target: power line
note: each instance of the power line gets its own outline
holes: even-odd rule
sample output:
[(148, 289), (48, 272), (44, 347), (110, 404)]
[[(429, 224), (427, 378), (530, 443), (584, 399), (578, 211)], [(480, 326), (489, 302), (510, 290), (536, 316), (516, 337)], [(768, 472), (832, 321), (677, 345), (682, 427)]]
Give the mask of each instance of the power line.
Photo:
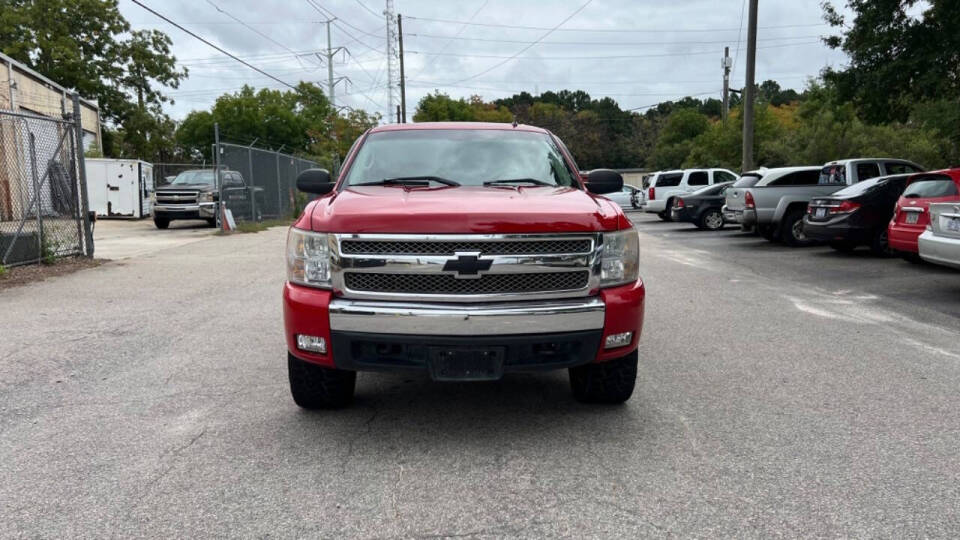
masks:
[(144, 4), (139, 0), (130, 0), (135, 4), (173, 25), (179, 29), (224, 54), (234, 59), (244, 65), (279, 83), (292, 89), (296, 89), (296, 87), (276, 77), (245, 61), (189, 30), (178, 24)]
[[(542, 45), (564, 45), (591, 46), (595, 45), (604, 46), (669, 45), (684, 44), (728, 44), (731, 40), (692, 41), (688, 40), (678, 41), (646, 41), (632, 42), (616, 40), (617, 41), (548, 41), (538, 42)], [(471, 41), (501, 43), (524, 44), (536, 44), (538, 41), (466, 37), (434, 35), (428, 34), (407, 33), (407, 36), (423, 38)], [(803, 39), (820, 38), (820, 35), (803, 35), (801, 36), (789, 36), (761, 38), (760, 41), (776, 41), (794, 39)]]
[[(468, 54), (422, 51), (405, 51), (411, 54), (417, 54), (443, 56), (449, 56), (469, 58), (493, 58), (542, 61), (543, 60), (594, 60), (617, 59), (652, 58), (661, 57), (678, 57), (708, 55), (716, 55), (716, 50), (711, 51), (703, 51), (672, 53), (613, 55), (567, 56), (538, 56), (516, 57), (518, 56)], [(822, 45), (822, 41), (818, 41), (787, 43), (763, 46), (757, 49), (766, 49), (799, 46), (815, 44)], [(454, 83), (466, 81), (462, 80)]]
[[(476, 9), (466, 22), (464, 22), (457, 32), (454, 34), (454, 38), (460, 36), (463, 32), (480, 12), (484, 9), (489, 2), (489, 0), (485, 0), (478, 9)], [(410, 77), (416, 77), (426, 71), (436, 63), (436, 60), (430, 61), (429, 61), (415, 73)], [(452, 39), (442, 45), (441, 48), (445, 48), (446, 46), (451, 44)], [(407, 34), (411, 36), (415, 34)]]
[(469, 77), (454, 82), (459, 83), (468, 81), (485, 74), (505, 64), (511, 60), (518, 57), (554, 32), (558, 28), (570, 20), (578, 14), (590, 4), (593, 0), (588, 0), (575, 10), (566, 18), (543, 34), (535, 41), (529, 44), (510, 57), (493, 65), (486, 69)]
[(734, 72), (739, 55), (741, 44), (743, 24), (745, 10), (746, 4), (746, 0), (743, 0), (741, 7), (740, 22), (738, 30), (737, 47), (735, 55), (733, 64), (731, 67), (731, 73), (735, 73)]
[[(710, 28), (692, 29), (636, 28), (581, 28), (558, 28), (554, 31), (565, 32), (591, 32), (614, 33), (641, 33), (708, 32), (712, 33), (724, 31), (737, 31), (737, 28), (727, 29)], [(533, 30), (550, 30), (549, 27), (474, 22), (404, 15), (405, 19), (417, 20), (450, 24), (457, 24), (486, 27)], [(796, 28), (826, 26), (822, 21), (818, 23), (760, 26), (763, 29)]]
[(717, 90), (712, 92), (707, 92), (696, 94), (688, 95), (672, 99), (673, 100), (667, 100), (652, 104), (628, 109), (624, 111), (636, 111), (645, 109), (655, 107), (662, 104), (677, 101), (689, 97), (696, 97), (713, 94), (717, 94)]
[(362, 7), (362, 8), (375, 17), (379, 20), (382, 15), (377, 13), (360, 0), (356, 0), (356, 3)]

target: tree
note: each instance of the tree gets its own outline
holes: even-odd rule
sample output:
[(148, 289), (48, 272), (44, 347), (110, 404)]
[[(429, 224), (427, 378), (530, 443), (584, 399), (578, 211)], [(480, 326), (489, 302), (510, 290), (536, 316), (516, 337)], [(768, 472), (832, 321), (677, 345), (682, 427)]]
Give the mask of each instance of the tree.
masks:
[(155, 30), (130, 32), (130, 25), (119, 12), (116, 0), (5, 0), (0, 13), (0, 50), (62, 85), (76, 89), (81, 96), (98, 101), (103, 120), (118, 125), (124, 133), (123, 144), (132, 155), (149, 159), (155, 157), (149, 153), (157, 145), (154, 139), (165, 137), (169, 121), (162, 113), (161, 105), (170, 99), (161, 91), (162, 87), (176, 88), (187, 73), (186, 69), (178, 69), (170, 50), (171, 41), (167, 35)]
[(927, 100), (960, 98), (960, 80), (957, 69), (960, 52), (960, 4), (955, 0), (929, 0), (919, 17), (912, 17), (907, 10), (917, 5), (917, 0), (847, 0), (847, 7), (854, 13), (850, 22), (829, 2), (823, 2), (825, 20), (841, 32), (825, 40), (829, 46), (843, 50), (850, 58), (850, 65), (844, 70), (828, 70), (823, 74), (827, 83), (835, 85), (841, 101), (851, 101), (861, 110), (866, 120), (872, 123), (907, 120), (914, 103)]

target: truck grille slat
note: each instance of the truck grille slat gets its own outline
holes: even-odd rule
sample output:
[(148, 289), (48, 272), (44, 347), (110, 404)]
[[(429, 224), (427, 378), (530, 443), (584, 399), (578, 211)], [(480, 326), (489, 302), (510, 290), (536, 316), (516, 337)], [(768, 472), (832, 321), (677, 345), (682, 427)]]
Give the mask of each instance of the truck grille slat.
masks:
[(198, 191), (184, 191), (158, 190), (155, 192), (156, 196), (156, 202), (159, 204), (196, 204), (198, 200)]
[(587, 287), (589, 280), (589, 270), (584, 271), (512, 274), (487, 274), (475, 279), (459, 279), (449, 274), (389, 274), (348, 272), (344, 274), (346, 287), (350, 290), (392, 293), (423, 294), (446, 294), (457, 295), (511, 293), (548, 292), (579, 290)]
[(405, 240), (343, 240), (340, 247), (342, 253), (352, 255), (394, 255), (405, 256), (428, 255), (451, 256), (459, 252), (479, 252), (484, 255), (526, 255), (549, 254), (586, 254), (592, 251), (592, 241), (588, 239), (513, 241), (427, 241)]

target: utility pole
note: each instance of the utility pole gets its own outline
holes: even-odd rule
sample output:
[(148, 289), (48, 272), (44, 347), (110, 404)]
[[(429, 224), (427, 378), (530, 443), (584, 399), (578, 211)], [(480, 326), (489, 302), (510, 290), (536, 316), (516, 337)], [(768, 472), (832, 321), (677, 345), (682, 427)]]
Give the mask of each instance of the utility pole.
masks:
[(400, 83), (396, 80), (399, 74), (397, 52), (397, 40), (398, 36), (397, 29), (398, 20), (395, 16), (394, 5), (394, 0), (385, 0), (385, 8), (383, 12), (386, 24), (386, 43), (387, 65), (387, 93), (388, 97), (387, 112), (391, 122), (400, 122), (401, 119), (395, 115), (394, 107), (399, 100)]
[(315, 54), (322, 61), (326, 61), (328, 68), (328, 96), (331, 106), (335, 108), (335, 87), (337, 83), (344, 81), (351, 83), (348, 77), (334, 77), (333, 66), (334, 56), (342, 51), (348, 52), (345, 47), (332, 48), (331, 23), (337, 20), (336, 18), (325, 20), (327, 33), (327, 46), (326, 53), (322, 55), (319, 53)]
[(757, 24), (757, 18), (758, 0), (749, 0), (749, 12), (748, 33), (746, 75), (745, 87), (743, 91), (743, 127), (742, 162), (741, 171), (745, 172), (754, 169), (753, 149), (754, 135), (755, 68), (756, 58)]
[(722, 98), (723, 102), (722, 107), (722, 119), (725, 125), (729, 115), (729, 106), (730, 102), (729, 93), (729, 80), (732, 64), (732, 60), (729, 56), (729, 47), (725, 47), (724, 52), (724, 57), (722, 62), (723, 76), (723, 93)]
[(398, 14), (397, 19), (398, 32), (399, 52), (400, 82), (401, 111), (400, 120), (401, 123), (406, 123), (406, 111), (405, 88), (404, 56), (402, 22), (402, 15)]

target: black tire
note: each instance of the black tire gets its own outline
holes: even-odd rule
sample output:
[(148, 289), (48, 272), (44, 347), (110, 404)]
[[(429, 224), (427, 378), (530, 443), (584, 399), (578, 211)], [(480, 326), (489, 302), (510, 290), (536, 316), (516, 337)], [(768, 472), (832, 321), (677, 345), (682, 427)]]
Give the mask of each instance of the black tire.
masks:
[(216, 227), (216, 218), (207, 218), (206, 221), (209, 227)]
[(777, 241), (776, 228), (772, 225), (757, 225), (757, 232), (760, 236), (769, 241), (773, 242)]
[(170, 222), (170, 220), (166, 218), (160, 218), (154, 217), (154, 223), (157, 229), (168, 229)]
[(799, 247), (812, 245), (813, 242), (802, 233), (804, 210), (798, 208), (787, 212), (780, 224), (780, 237), (783, 243), (792, 247)]
[(619, 404), (628, 400), (632, 395), (636, 381), (638, 362), (638, 352), (635, 351), (626, 356), (603, 363), (593, 363), (575, 367), (569, 369), (569, 375), (572, 393), (575, 399), (584, 403)]
[(670, 198), (667, 202), (665, 207), (663, 220), (669, 222), (673, 222), (672, 214), (672, 210), (674, 203), (674, 199)]
[(725, 223), (724, 222), (722, 213), (718, 210), (714, 209), (708, 209), (701, 213), (697, 223), (697, 226), (702, 229), (714, 231), (722, 229)]
[(874, 255), (881, 257), (890, 257), (894, 255), (893, 251), (890, 247), (888, 241), (888, 231), (886, 227), (883, 228), (875, 232), (870, 243), (869, 248)]
[(673, 220), (672, 219), (667, 213), (663, 212), (661, 212), (657, 213), (657, 215), (661, 220), (665, 222), (669, 222)]
[(843, 241), (835, 241), (828, 244), (833, 249), (840, 252), (848, 253), (852, 252), (857, 248), (857, 244), (851, 242)]
[(356, 372), (325, 367), (301, 360), (288, 353), (288, 370), (291, 394), (295, 403), (299, 406), (306, 409), (333, 409), (345, 407), (352, 402), (355, 390)]

